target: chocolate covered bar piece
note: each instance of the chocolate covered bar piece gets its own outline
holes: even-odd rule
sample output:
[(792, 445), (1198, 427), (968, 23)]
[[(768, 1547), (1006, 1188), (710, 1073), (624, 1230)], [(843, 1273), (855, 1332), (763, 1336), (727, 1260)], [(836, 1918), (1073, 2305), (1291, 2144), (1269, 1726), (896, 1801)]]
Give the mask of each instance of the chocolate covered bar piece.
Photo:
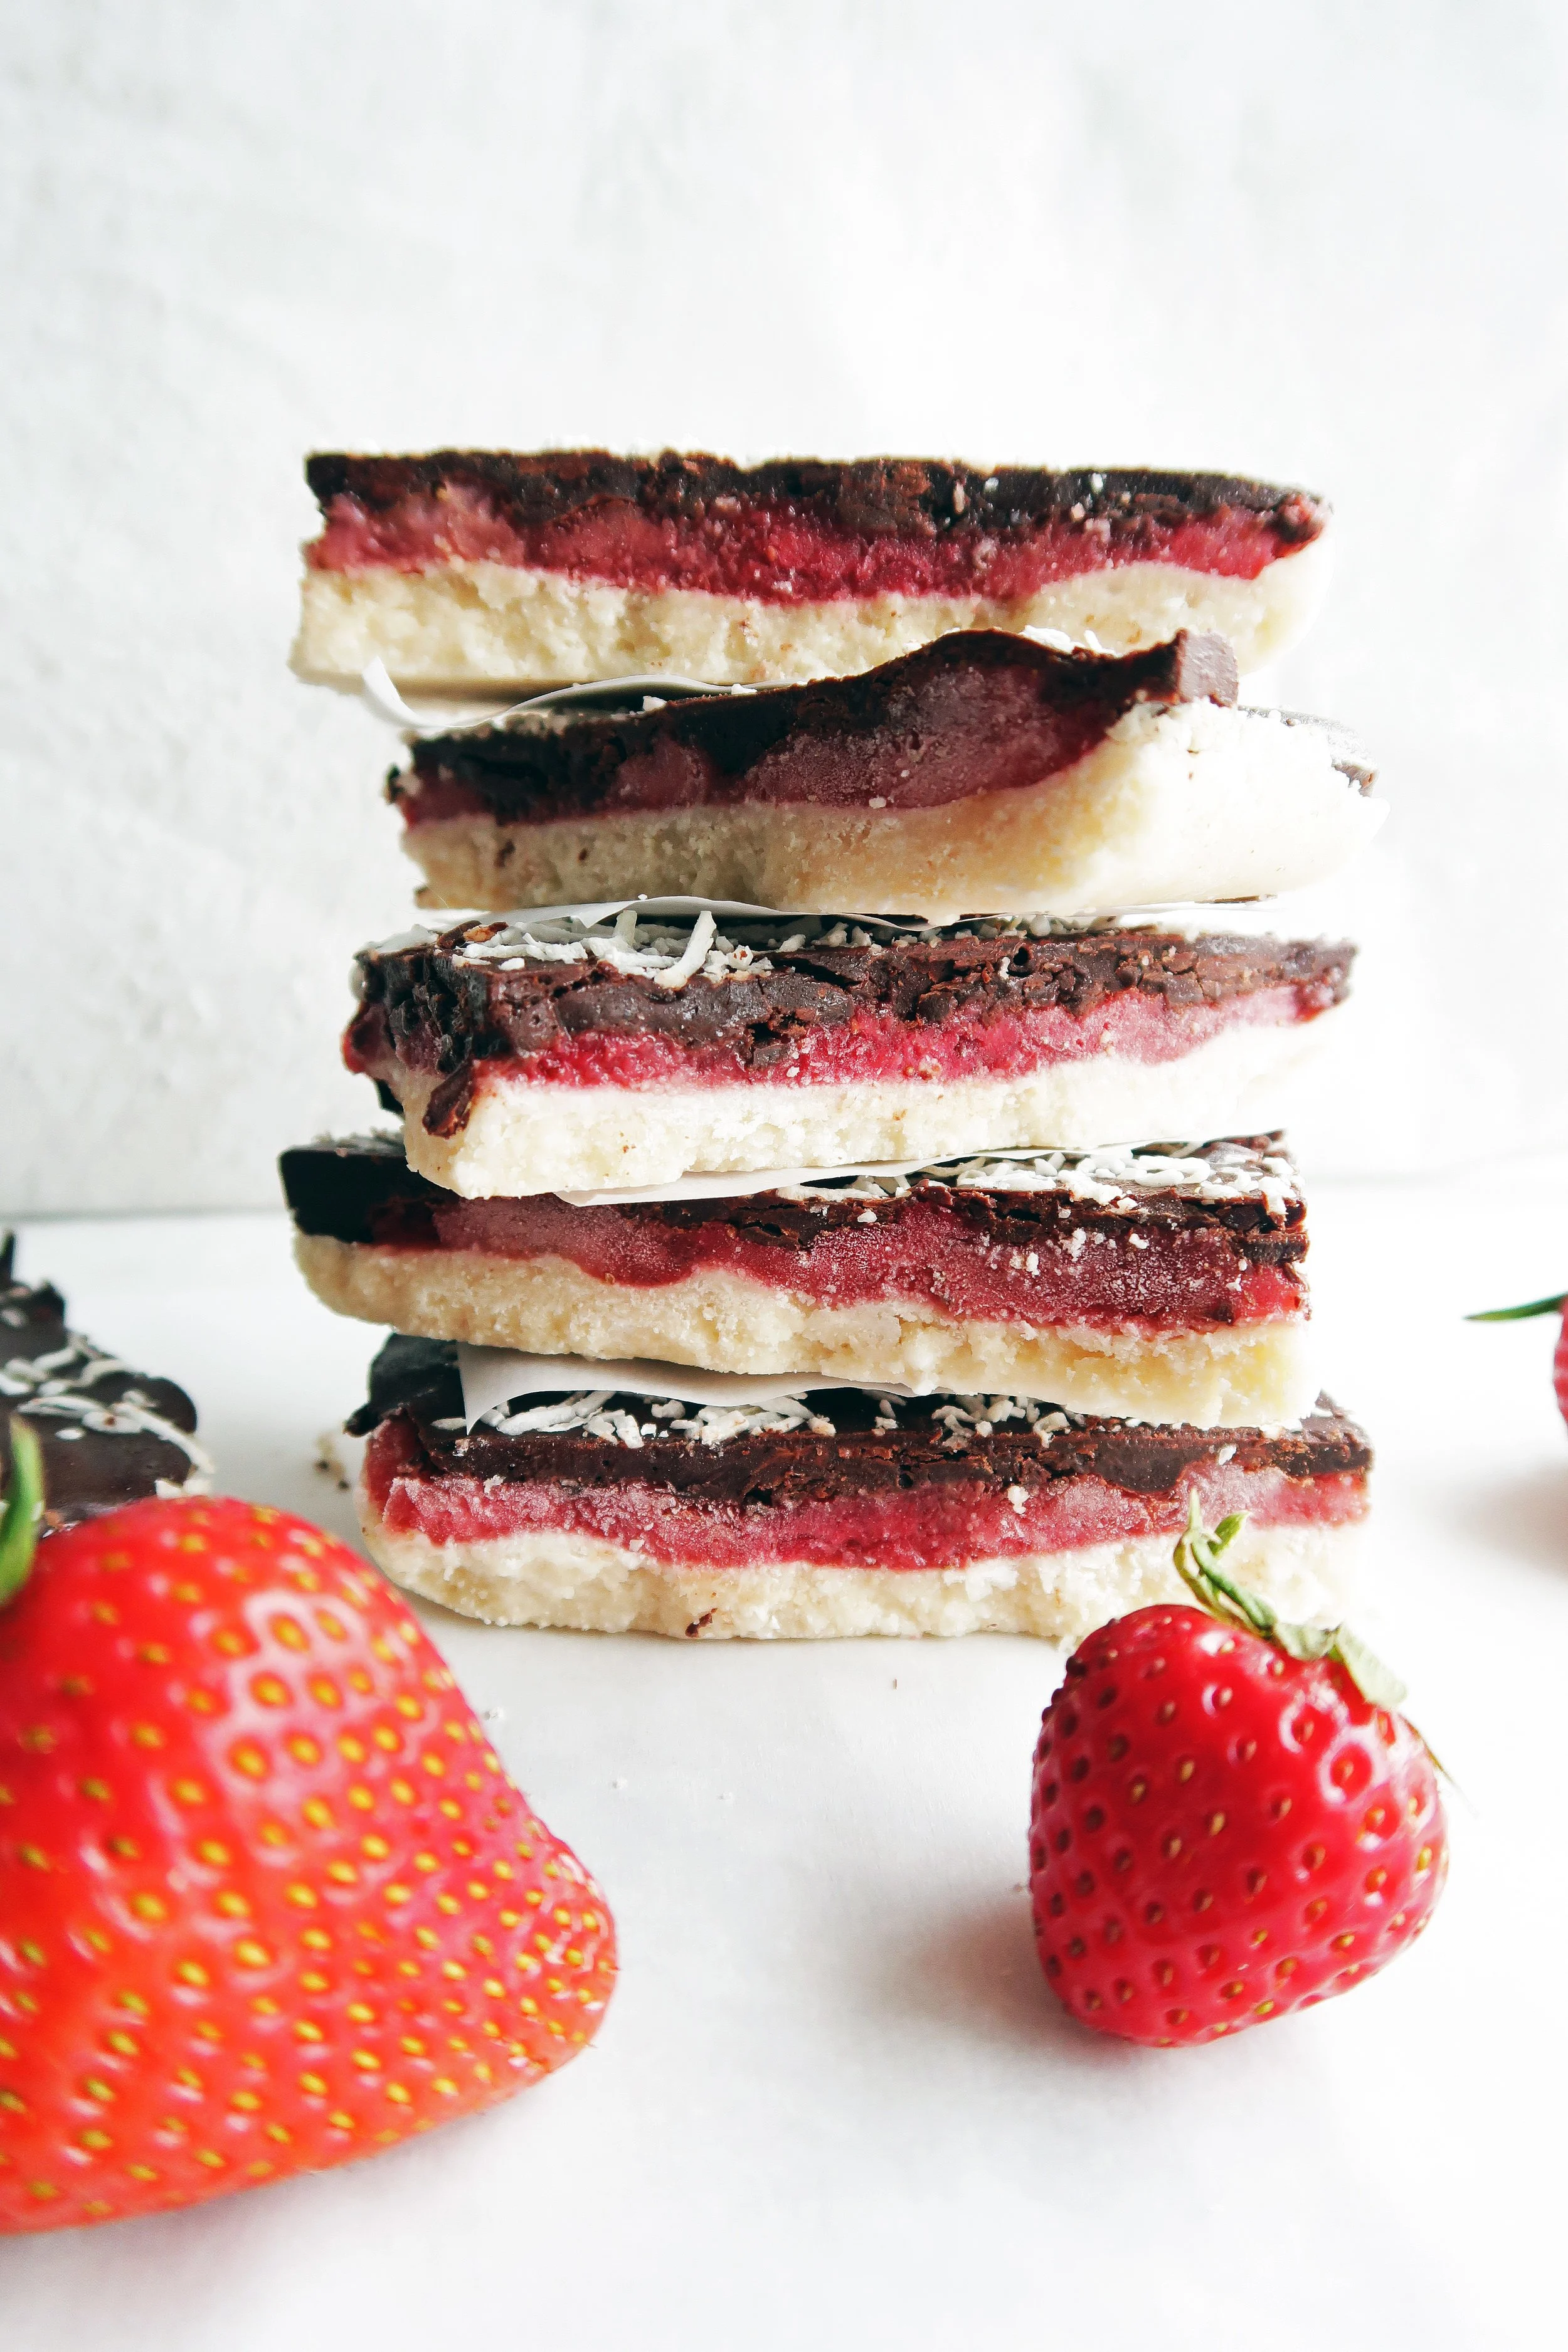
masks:
[(373, 1374), (371, 1402), (351, 1425), (370, 1433), (358, 1498), (366, 1545), (388, 1574), (415, 1591), (491, 1622), (719, 1637), (1014, 1631), (1068, 1641), (1135, 1605), (1182, 1597), (1170, 1558), (1194, 1495), (1209, 1524), (1231, 1510), (1247, 1515), (1226, 1566), (1294, 1618), (1338, 1618), (1366, 1500), (1371, 1454), (1363, 1433), (1325, 1399), (1293, 1432), (1155, 1427), (1079, 1415), (1010, 1395), (893, 1399), (855, 1388), (820, 1390), (765, 1405), (704, 1407), (616, 1390), (534, 1394), (488, 1412), (468, 1431), (453, 1348), (404, 1338), (388, 1342)]
[(1297, 1419), (1317, 1393), (1307, 1342), (1306, 1213), (1294, 1169), (1277, 1135), (1205, 1143), (952, 1163), (904, 1173), (806, 1179), (739, 1194), (601, 1202), (542, 1195), (463, 1201), (411, 1171), (395, 1137), (325, 1140), (284, 1153), (280, 1165), (302, 1272), (327, 1306), (397, 1331), (533, 1354), (660, 1360), (733, 1373), (787, 1373), (945, 1391), (1010, 1391), (1080, 1411), (1204, 1426), (1278, 1424)]
[(0, 1415), (22, 1417), (38, 1439), (43, 1458), (46, 1528), (55, 1531), (150, 1496), (204, 1494), (210, 1491), (211, 1462), (195, 1439), (197, 1413), (188, 1395), (172, 1381), (139, 1373), (67, 1327), (65, 1300), (52, 1285), (27, 1286), (15, 1278), (13, 1236), (0, 1236)]
[(667, 672), (714, 683), (796, 681), (864, 671), (955, 629), (1048, 627), (1118, 652), (1162, 641), (1185, 626), (1229, 637), (1244, 672), (1272, 657), (1303, 628), (1321, 593), (1326, 506), (1310, 493), (1225, 476), (1108, 468), (1059, 472), (887, 457), (845, 462), (784, 459), (748, 467), (700, 453), (631, 458), (595, 449), (525, 453), (446, 451), (414, 457), (312, 456), (305, 472), (321, 509), (321, 533), (307, 549), (296, 666), (307, 677), (349, 686), (377, 657), (401, 685), (468, 691)]
[(1342, 944), (1110, 928), (1058, 935), (1048, 923), (997, 920), (920, 929), (816, 918), (667, 910), (681, 903), (651, 901), (599, 920), (592, 909), (472, 922), (369, 948), (359, 958), (361, 1003), (345, 1036), (345, 1058), (403, 1111), (405, 1150), (415, 1171), (467, 1197), (661, 1185), (691, 1171), (729, 1171), (926, 1160), (1016, 1146), (1076, 1150), (1172, 1134), (1242, 1134), (1282, 1124), (1285, 1083), (1346, 992), (1352, 950)]
[(1225, 638), (1191, 635), (1121, 657), (1052, 646), (987, 630), (951, 635), (864, 675), (815, 685), (668, 700), (642, 695), (632, 710), (560, 703), (415, 743), (407, 769), (388, 781), (430, 904), (502, 910), (635, 893), (687, 893), (808, 911), (859, 910), (949, 922), (976, 909), (1076, 916), (1137, 907), (1259, 896), (1323, 879), (1368, 840), (1384, 812), (1368, 794), (1373, 772), (1345, 733), (1321, 721), (1238, 707), (1236, 659)]

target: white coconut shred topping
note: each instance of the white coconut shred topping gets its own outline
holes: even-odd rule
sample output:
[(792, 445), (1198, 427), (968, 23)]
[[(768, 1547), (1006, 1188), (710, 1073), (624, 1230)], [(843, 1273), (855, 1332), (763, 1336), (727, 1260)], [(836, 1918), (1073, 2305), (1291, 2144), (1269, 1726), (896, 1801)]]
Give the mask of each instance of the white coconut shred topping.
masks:
[(674, 992), (698, 975), (717, 982), (773, 969), (766, 954), (749, 940), (720, 933), (713, 913), (705, 908), (689, 924), (665, 918), (641, 918), (628, 907), (610, 923), (584, 924), (574, 918), (531, 922), (527, 920), (471, 926), (455, 960), (460, 965), (488, 965), (504, 971), (525, 969), (530, 962), (604, 963), (623, 975), (642, 977)]
[(158, 1412), (147, 1393), (133, 1384), (115, 1399), (92, 1395), (96, 1384), (112, 1376), (143, 1377), (77, 1334), (68, 1334), (66, 1346), (36, 1358), (14, 1358), (0, 1364), (0, 1398), (11, 1399), (34, 1420), (54, 1420), (64, 1424), (57, 1433), (65, 1438), (82, 1434), (153, 1436), (184, 1453), (191, 1467), (183, 1491), (202, 1492), (215, 1473), (211, 1459), (192, 1435)]
[(1131, 1212), (1144, 1206), (1144, 1196), (1171, 1192), (1184, 1199), (1214, 1204), (1257, 1199), (1277, 1216), (1301, 1198), (1297, 1171), (1282, 1150), (1258, 1150), (1240, 1141), (1226, 1140), (1201, 1146), (1191, 1144), (1116, 1146), (1079, 1152), (1058, 1150), (938, 1163), (905, 1173), (859, 1176), (848, 1184), (803, 1183), (780, 1188), (784, 1196), (803, 1201), (863, 1199), (873, 1202), (904, 1198), (921, 1181), (942, 1182), (956, 1190), (1064, 1193), (1074, 1200)]
[[(697, 977), (718, 982), (773, 970), (770, 955), (805, 952), (808, 948), (882, 950), (900, 938), (926, 940), (1078, 938), (1096, 930), (1127, 928), (1124, 918), (1061, 919), (1045, 915), (975, 918), (949, 925), (927, 925), (889, 918), (801, 916), (734, 907), (721, 902), (657, 902), (556, 909), (473, 921), (461, 929), (453, 959), (458, 965), (519, 971), (531, 963), (603, 963), (627, 976), (643, 977), (673, 991)], [(382, 955), (435, 943), (439, 934), (421, 928), (379, 944), (365, 952)]]
[[(777, 1398), (768, 1402), (692, 1407), (677, 1399), (650, 1400), (599, 1389), (519, 1408), (498, 1406), (484, 1413), (474, 1425), (506, 1437), (577, 1432), (635, 1450), (658, 1439), (673, 1437), (714, 1446), (736, 1438), (771, 1433), (802, 1431), (823, 1438), (837, 1436), (837, 1427), (807, 1396)], [(1038, 1401), (1009, 1395), (954, 1397), (931, 1406), (878, 1395), (872, 1435), (890, 1435), (933, 1422), (944, 1430), (943, 1450), (963, 1451), (973, 1436), (988, 1439), (998, 1426), (1016, 1421), (1042, 1441), (1085, 1423), (1085, 1419)], [(434, 1424), (444, 1429), (461, 1429), (460, 1420)]]

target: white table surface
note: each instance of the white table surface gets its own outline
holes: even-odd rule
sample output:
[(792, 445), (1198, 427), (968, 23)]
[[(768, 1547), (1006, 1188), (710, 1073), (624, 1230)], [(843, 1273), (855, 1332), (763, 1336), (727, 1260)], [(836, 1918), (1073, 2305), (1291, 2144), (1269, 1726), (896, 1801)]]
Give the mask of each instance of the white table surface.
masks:
[[(1458, 1777), (1452, 1884), (1421, 1948), (1350, 1998), (1206, 2050), (1147, 2053), (1096, 2038), (1063, 2020), (1037, 1968), (1022, 1884), (1032, 1738), (1060, 1661), (1027, 1640), (712, 1646), (483, 1628), (422, 1612), (521, 1784), (604, 1880), (620, 1926), (624, 1975), (598, 2043), (558, 2077), (501, 2110), (362, 2164), (158, 2219), (0, 2247), (0, 2337), (8, 2352), (279, 2352), (482, 2344), (692, 2352), (716, 2347), (1523, 2347), (1562, 2340), (1563, 2137), (1568, 2054), (1558, 1973), (1568, 1941), (1561, 1681), (1568, 1632), (1568, 1443), (1549, 1395), (1550, 1326), (1467, 1328), (1465, 1308), (1534, 1297), (1568, 1280), (1568, 1168), (1536, 1165), (1500, 1182), (1321, 1190), (1314, 1202), (1316, 1291), (1332, 1386), (1370, 1425), (1382, 1454), (1363, 1625), (1413, 1683), (1412, 1707)], [(352, 1529), (348, 1500), (310, 1467), (314, 1438), (356, 1400), (375, 1335), (319, 1309), (292, 1271), (281, 1218), (61, 1222), (24, 1230), (21, 1270), (61, 1282), (80, 1328), (194, 1391), (225, 1487)]]

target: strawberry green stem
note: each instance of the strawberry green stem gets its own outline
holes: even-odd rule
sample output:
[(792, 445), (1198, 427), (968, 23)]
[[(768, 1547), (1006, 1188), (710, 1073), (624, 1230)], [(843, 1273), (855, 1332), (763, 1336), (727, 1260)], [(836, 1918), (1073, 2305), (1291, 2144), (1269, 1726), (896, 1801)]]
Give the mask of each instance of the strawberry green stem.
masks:
[(43, 1510), (44, 1494), (41, 1451), (36, 1434), (19, 1416), (11, 1417), (8, 1425), (12, 1473), (5, 1491), (4, 1512), (0, 1518), (0, 1608), (11, 1601), (25, 1583), (32, 1567)]
[(1282, 1619), (1263, 1597), (1238, 1585), (1222, 1572), (1217, 1560), (1244, 1523), (1240, 1516), (1224, 1517), (1211, 1536), (1204, 1531), (1196, 1493), (1190, 1496), (1188, 1523), (1174, 1549), (1175, 1570), (1201, 1606), (1211, 1614), (1268, 1640), (1300, 1663), (1327, 1657), (1341, 1664), (1368, 1703), (1394, 1711), (1405, 1696), (1405, 1686), (1347, 1626), (1325, 1627), (1295, 1624)]
[(1479, 1322), (1501, 1322), (1531, 1318), (1559, 1311), (1568, 1305), (1568, 1292), (1519, 1306), (1500, 1309), (1479, 1311), (1467, 1316), (1464, 1319)]

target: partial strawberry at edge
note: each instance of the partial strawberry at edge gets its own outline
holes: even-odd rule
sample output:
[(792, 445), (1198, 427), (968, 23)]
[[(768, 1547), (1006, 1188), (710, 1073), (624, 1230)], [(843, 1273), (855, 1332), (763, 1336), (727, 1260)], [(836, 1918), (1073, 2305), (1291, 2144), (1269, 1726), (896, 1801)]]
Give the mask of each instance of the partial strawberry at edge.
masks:
[(1560, 1294), (1514, 1307), (1474, 1313), (1465, 1319), (1474, 1322), (1508, 1322), (1532, 1318), (1550, 1313), (1560, 1313), (1562, 1318), (1553, 1353), (1552, 1372), (1555, 1399), (1562, 1417), (1568, 1423), (1568, 1294)]
[(1447, 1875), (1447, 1833), (1432, 1756), (1402, 1716), (1361, 1691), (1340, 1654), (1292, 1657), (1273, 1640), (1191, 1606), (1147, 1607), (1091, 1633), (1068, 1662), (1066, 1681), (1045, 1715), (1035, 1762), (1030, 1862), (1037, 1941), (1052, 1989), (1081, 2022), (1131, 2041), (1163, 2045), (1211, 2040), (1342, 1992), (1383, 1967), (1426, 1927)]
[(615, 1976), (614, 1927), (596, 1885), (507, 1779), (486, 1733), (405, 1604), (348, 1549), (289, 1515), (232, 1500), (145, 1502), (47, 1538), (20, 1592), (0, 1611), (0, 2231), (34, 2231), (146, 2212), (353, 2158), (502, 2099), (565, 2062), (596, 2032)]

